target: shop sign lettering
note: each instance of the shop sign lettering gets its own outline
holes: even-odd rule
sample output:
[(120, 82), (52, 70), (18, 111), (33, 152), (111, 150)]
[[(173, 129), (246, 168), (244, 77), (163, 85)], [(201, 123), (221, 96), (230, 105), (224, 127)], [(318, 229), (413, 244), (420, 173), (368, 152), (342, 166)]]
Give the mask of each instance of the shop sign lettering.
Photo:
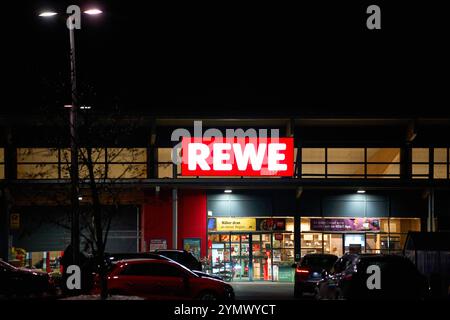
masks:
[(231, 138), (226, 139), (218, 138), (191, 138), (187, 137), (182, 139), (182, 163), (181, 168), (182, 176), (293, 176), (294, 151), (292, 138)]

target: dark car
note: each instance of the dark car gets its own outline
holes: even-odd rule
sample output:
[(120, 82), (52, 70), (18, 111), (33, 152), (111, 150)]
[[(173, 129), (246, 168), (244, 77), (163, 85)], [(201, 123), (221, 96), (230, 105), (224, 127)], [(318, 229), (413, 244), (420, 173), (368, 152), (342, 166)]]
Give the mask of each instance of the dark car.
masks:
[(338, 258), (337, 256), (330, 254), (307, 254), (295, 265), (296, 269), (295, 274), (294, 295), (297, 297), (301, 297), (305, 294), (314, 295), (317, 284), (322, 278), (325, 273), (330, 271), (331, 268)]
[(9, 296), (13, 295), (18, 296), (42, 295), (48, 293), (52, 293), (54, 289), (52, 280), (48, 274), (44, 272), (31, 269), (17, 268), (5, 262), (0, 260), (0, 295)]
[(153, 252), (153, 253), (167, 257), (183, 265), (189, 269), (191, 270), (195, 270), (202, 271), (202, 267), (201, 262), (200, 262), (196, 259), (192, 253), (185, 250), (157, 250)]
[[(320, 282), (316, 293), (318, 299), (365, 299), (369, 300), (382, 299), (409, 299), (418, 300), (427, 298), (429, 294), (429, 287), (426, 277), (420, 274), (412, 262), (404, 256), (394, 255), (370, 254), (347, 254), (337, 260), (330, 273)], [(375, 272), (374, 267), (379, 271), (380, 279), (380, 288), (373, 288)], [(372, 288), (368, 288), (370, 283)]]
[[(231, 286), (223, 281), (205, 277), (201, 277), (182, 265), (174, 261), (157, 259), (132, 259), (130, 260), (123, 260), (115, 263), (109, 273), (107, 278), (108, 284), (108, 290), (110, 294), (128, 295), (142, 297), (154, 300), (165, 300), (169, 299), (184, 300), (191, 300), (195, 299), (206, 300), (227, 300), (234, 299), (234, 292)], [(98, 294), (98, 282), (93, 292)]]

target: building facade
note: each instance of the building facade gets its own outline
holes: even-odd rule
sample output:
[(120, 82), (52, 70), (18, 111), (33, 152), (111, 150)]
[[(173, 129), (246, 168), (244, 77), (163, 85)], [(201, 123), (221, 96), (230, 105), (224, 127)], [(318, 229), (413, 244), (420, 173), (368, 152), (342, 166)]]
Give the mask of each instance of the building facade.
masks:
[[(99, 184), (114, 192), (101, 198), (110, 221), (106, 251), (117, 252), (151, 251), (163, 248), (190, 249), (203, 263), (208, 272), (220, 274), (230, 281), (293, 281), (292, 263), (307, 253), (331, 253), (340, 256), (346, 252), (401, 253), (408, 231), (431, 231), (450, 230), (449, 138), (443, 132), (450, 132), (450, 119), (411, 119), (363, 117), (343, 118), (308, 117), (281, 119), (202, 119), (203, 133), (209, 129), (225, 133), (227, 129), (258, 130), (279, 130), (280, 137), (293, 137), (295, 145), (293, 177), (208, 177), (182, 176), (180, 166), (172, 162), (172, 149), (181, 141), (172, 134), (180, 128), (194, 135), (194, 118), (158, 118), (141, 116), (137, 118), (128, 117), (121, 125), (126, 127), (133, 123), (133, 129), (115, 139), (99, 133), (93, 146), (95, 174)], [(67, 141), (56, 141), (50, 124), (43, 122), (37, 125), (4, 118), (2, 125), (5, 133), (0, 145), (1, 211), (0, 241), (2, 258), (30, 265), (41, 263), (45, 269), (57, 268), (57, 259), (70, 242), (69, 167), (70, 152)], [(91, 200), (88, 184), (82, 182), (80, 188), (80, 205), (88, 207)], [(80, 179), (86, 179), (86, 169), (80, 164)]]

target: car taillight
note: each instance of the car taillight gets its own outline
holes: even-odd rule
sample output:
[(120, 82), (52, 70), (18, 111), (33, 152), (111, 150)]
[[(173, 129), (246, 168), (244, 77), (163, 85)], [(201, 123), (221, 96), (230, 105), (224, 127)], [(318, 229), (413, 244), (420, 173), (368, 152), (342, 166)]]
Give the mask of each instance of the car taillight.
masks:
[(297, 267), (296, 269), (296, 273), (300, 276), (303, 277), (307, 277), (309, 275), (310, 271), (308, 268), (301, 267)]
[(343, 277), (344, 280), (351, 280), (353, 276), (350, 272), (349, 274), (345, 274)]

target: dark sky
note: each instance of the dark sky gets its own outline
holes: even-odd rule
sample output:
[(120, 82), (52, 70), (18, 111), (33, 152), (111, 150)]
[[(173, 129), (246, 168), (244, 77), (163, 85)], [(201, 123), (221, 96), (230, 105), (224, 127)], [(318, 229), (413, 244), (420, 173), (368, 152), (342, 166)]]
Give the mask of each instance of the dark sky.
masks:
[[(262, 105), (268, 109), (263, 114), (330, 114), (340, 115), (366, 113), (401, 115), (448, 115), (449, 68), (448, 27), (444, 8), (439, 7), (440, 1), (389, 1), (392, 3), (345, 1), (316, 2), (298, 6), (259, 2), (245, 7), (240, 4), (190, 1), (177, 2), (159, 1), (121, 1), (96, 1), (104, 12), (102, 16), (82, 18), (82, 29), (76, 32), (79, 85), (82, 102), (105, 112), (116, 106), (128, 112), (138, 112), (182, 115), (192, 113), (213, 115), (218, 112), (228, 116), (262, 114)], [(45, 20), (36, 16), (42, 8), (54, 8), (63, 14), (67, 4), (79, 4), (85, 9), (92, 1), (38, 1), (16, 1), (14, 13), (3, 19), (7, 45), (3, 47), (6, 84), (6, 93), (12, 98), (2, 108), (2, 113), (47, 112), (70, 102), (69, 95), (69, 79), (68, 32), (62, 19)], [(367, 4), (379, 3), (382, 10), (382, 30), (368, 31), (365, 26)]]

